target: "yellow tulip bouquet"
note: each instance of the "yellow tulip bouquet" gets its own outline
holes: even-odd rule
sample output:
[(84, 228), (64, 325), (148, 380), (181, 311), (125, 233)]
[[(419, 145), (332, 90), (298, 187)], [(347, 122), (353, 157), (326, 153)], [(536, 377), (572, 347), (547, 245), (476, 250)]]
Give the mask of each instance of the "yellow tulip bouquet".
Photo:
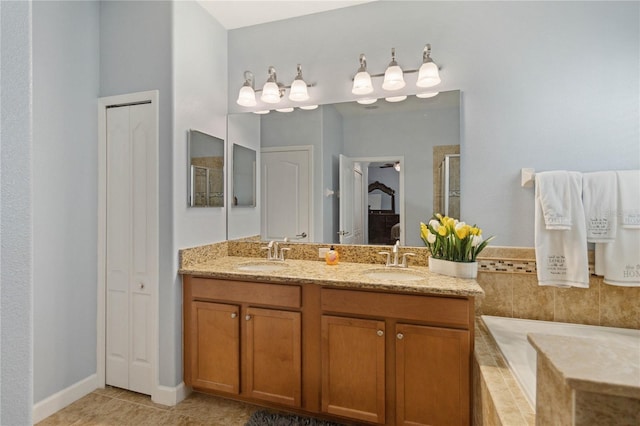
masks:
[(487, 245), (494, 237), (483, 240), (481, 229), (475, 226), (471, 226), (456, 219), (439, 214), (435, 214), (428, 224), (420, 222), (421, 232), (421, 237), (425, 244), (429, 249), (433, 258), (447, 260), (457, 262), (475, 262), (477, 256)]

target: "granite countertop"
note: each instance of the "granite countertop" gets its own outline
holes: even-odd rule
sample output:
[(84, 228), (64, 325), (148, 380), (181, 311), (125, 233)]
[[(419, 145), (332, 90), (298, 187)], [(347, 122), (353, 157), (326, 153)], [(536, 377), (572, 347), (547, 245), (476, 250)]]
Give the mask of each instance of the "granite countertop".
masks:
[[(478, 297), (483, 296), (484, 292), (476, 280), (454, 278), (430, 272), (428, 267), (412, 266), (406, 268), (387, 268), (382, 264), (350, 263), (343, 262), (337, 265), (331, 266), (322, 261), (300, 260), (285, 260), (283, 268), (273, 271), (243, 271), (236, 268), (244, 264), (278, 264), (277, 260), (269, 262), (261, 258), (233, 256), (223, 256), (218, 258), (192, 264), (179, 270), (179, 274), (222, 279), (243, 280), (279, 283), (302, 283), (338, 287), (392, 291), (455, 296), (469, 296)], [(365, 273), (372, 270), (379, 271), (407, 272), (424, 277), (417, 280), (396, 280), (388, 278), (381, 279), (368, 277)]]
[(572, 388), (585, 391), (640, 399), (640, 348), (637, 337), (631, 336), (620, 336), (614, 341), (608, 341), (605, 345), (601, 340), (584, 337), (575, 337), (530, 333), (528, 339), (536, 350), (539, 356), (544, 356)]

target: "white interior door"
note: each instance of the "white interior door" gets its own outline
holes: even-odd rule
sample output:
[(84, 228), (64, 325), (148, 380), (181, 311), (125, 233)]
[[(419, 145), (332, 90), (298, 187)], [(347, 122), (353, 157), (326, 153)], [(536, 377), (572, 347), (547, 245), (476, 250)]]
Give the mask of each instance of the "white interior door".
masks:
[(354, 210), (354, 205), (353, 201), (354, 193), (354, 178), (353, 163), (352, 159), (343, 155), (339, 155), (339, 218), (340, 222), (339, 231), (339, 240), (340, 244), (350, 244), (354, 243), (354, 222), (353, 218)]
[(262, 238), (266, 240), (281, 240), (285, 237), (303, 242), (311, 241), (313, 223), (312, 214), (312, 203), (311, 170), (312, 152), (309, 147), (284, 147), (280, 148), (263, 148), (261, 152), (261, 228)]
[(107, 185), (106, 218), (106, 384), (123, 388), (146, 394), (152, 394), (153, 378), (153, 332), (154, 328), (153, 293), (157, 288), (158, 222), (157, 158), (155, 112), (150, 103), (111, 108), (107, 110), (107, 164), (106, 173)]
[(353, 237), (352, 244), (364, 244), (364, 209), (365, 202), (364, 195), (368, 192), (364, 190), (364, 180), (362, 168), (360, 163), (354, 163), (354, 166), (352, 170), (353, 176)]

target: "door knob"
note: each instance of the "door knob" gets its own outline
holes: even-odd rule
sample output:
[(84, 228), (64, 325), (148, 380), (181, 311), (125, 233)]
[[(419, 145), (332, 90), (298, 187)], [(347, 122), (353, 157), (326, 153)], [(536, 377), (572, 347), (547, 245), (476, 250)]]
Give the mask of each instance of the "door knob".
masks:
[(307, 236), (306, 232), (302, 232), (301, 234), (297, 234), (296, 237), (302, 238), (306, 238)]

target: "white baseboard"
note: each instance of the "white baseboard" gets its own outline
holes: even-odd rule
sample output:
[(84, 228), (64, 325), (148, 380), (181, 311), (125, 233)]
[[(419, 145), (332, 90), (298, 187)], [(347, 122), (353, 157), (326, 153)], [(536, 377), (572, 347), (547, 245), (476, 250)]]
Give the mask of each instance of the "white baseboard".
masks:
[(34, 424), (37, 423), (88, 394), (98, 388), (97, 374), (94, 374), (34, 404), (32, 416)]
[(152, 401), (156, 403), (169, 406), (173, 406), (177, 404), (186, 398), (191, 392), (191, 388), (185, 386), (184, 382), (181, 382), (178, 386), (174, 387), (170, 387), (166, 386), (158, 385), (155, 391), (152, 396)]

